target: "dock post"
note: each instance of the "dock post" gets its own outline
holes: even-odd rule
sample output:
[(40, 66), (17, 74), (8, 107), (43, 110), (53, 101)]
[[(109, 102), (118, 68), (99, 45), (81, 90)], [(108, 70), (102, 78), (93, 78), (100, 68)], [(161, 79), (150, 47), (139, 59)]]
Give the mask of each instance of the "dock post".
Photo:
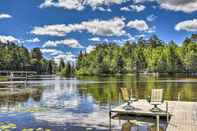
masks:
[(110, 89), (109, 98), (109, 102), (108, 100), (109, 104), (109, 131), (111, 131), (111, 83), (110, 85)]
[(158, 113), (156, 116), (157, 121), (156, 125), (157, 127), (157, 131), (161, 130), (160, 129), (160, 127), (159, 129), (160, 125), (159, 118), (160, 120)]
[(25, 89), (27, 87), (28, 75), (26, 71), (25, 74)]
[(169, 118), (168, 107), (168, 102), (166, 102), (166, 107), (167, 119), (167, 124), (169, 122)]
[(109, 112), (109, 131), (111, 131), (111, 109)]

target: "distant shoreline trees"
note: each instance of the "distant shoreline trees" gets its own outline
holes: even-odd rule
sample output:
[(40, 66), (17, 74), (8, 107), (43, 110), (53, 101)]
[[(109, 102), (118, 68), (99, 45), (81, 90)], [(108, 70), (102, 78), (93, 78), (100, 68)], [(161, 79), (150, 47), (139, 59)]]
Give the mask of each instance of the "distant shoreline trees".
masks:
[(166, 43), (162, 41), (155, 35), (146, 40), (141, 38), (136, 42), (131, 43), (127, 42), (123, 46), (119, 46), (115, 43), (101, 44), (97, 44), (94, 51), (87, 54), (86, 52), (84, 53), (81, 52), (78, 58), (76, 65), (75, 74), (78, 75), (101, 75), (115, 74), (138, 73), (145, 73), (143, 72), (152, 73), (166, 73), (170, 74), (181, 73), (197, 73), (197, 35), (192, 35), (192, 37), (185, 40), (182, 45), (179, 46), (173, 41)]
[(75, 64), (68, 62), (65, 63), (63, 59), (60, 60), (58, 67), (53, 60), (48, 60), (43, 57), (42, 53), (39, 48), (34, 48), (30, 53), (26, 47), (16, 45), (11, 42), (5, 43), (0, 43), (0, 70), (35, 71), (39, 74), (52, 74), (57, 73), (63, 76), (70, 77), (77, 75), (112, 75), (116, 74), (147, 73), (166, 73), (170, 74), (181, 73), (197, 73), (197, 35), (192, 35), (192, 38), (186, 38), (184, 42), (179, 46), (173, 41), (166, 43), (162, 41), (155, 35), (154, 35), (147, 40), (141, 38), (136, 42), (127, 42), (121, 46), (120, 46), (115, 43), (101, 43), (96, 46), (94, 50), (89, 53), (83, 52), (81, 51)]
[(40, 48), (35, 48), (30, 52), (29, 53), (28, 49), (23, 46), (19, 46), (14, 43), (10, 42), (6, 43), (1, 43), (0, 41), (0, 70), (4, 70), (21, 71), (35, 71), (39, 74), (52, 74), (55, 72), (56, 68), (55, 62), (51, 61), (53, 60), (48, 60), (44, 59), (41, 50), (40, 52)]

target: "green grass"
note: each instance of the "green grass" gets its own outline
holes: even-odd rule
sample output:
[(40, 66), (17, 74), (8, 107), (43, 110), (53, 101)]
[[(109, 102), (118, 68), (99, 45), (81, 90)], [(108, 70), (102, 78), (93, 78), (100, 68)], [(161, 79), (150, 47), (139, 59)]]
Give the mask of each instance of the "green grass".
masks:
[(0, 76), (0, 81), (8, 81), (8, 77), (6, 76)]

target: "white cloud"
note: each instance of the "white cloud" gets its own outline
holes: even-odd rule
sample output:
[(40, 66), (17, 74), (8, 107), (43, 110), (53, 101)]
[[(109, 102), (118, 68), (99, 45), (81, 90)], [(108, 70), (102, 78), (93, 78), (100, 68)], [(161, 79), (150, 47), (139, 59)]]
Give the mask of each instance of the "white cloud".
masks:
[(149, 34), (154, 33), (156, 32), (156, 26), (152, 26), (154, 27), (150, 27), (146, 33), (151, 33)]
[(50, 59), (54, 59), (57, 64), (59, 64), (60, 59), (61, 58), (57, 59), (58, 57), (66, 55), (66, 53), (60, 50), (56, 49), (50, 49), (44, 48), (42, 49), (41, 50), (41, 51), (44, 55)]
[(77, 58), (75, 55), (70, 52), (66, 52), (68, 53), (58, 55), (54, 57), (54, 61), (57, 63), (59, 63), (62, 58), (65, 62), (74, 62), (72, 63), (76, 62)]
[(129, 21), (127, 25), (129, 28), (133, 28), (138, 30), (139, 31), (148, 31), (149, 27), (148, 26), (144, 20), (135, 20), (133, 21)]
[(137, 4), (140, 3), (149, 2), (160, 1), (158, 0), (134, 0), (132, 1)]
[(125, 27), (124, 18), (119, 18), (115, 17), (115, 18), (108, 20), (100, 20), (96, 19), (91, 21), (84, 21), (79, 24), (72, 24), (66, 25), (62, 24), (56, 25), (46, 25), (42, 27), (34, 27), (34, 29), (30, 32), (36, 35), (42, 35), (59, 36), (64, 36), (69, 33), (77, 31), (86, 31), (94, 35), (105, 36), (120, 36), (126, 33), (125, 32), (123, 29)]
[(3, 43), (7, 44), (9, 42), (20, 43), (20, 40), (16, 38), (13, 36), (8, 36), (0, 35), (0, 42)]
[(47, 41), (43, 46), (44, 48), (49, 47), (57, 47), (59, 45), (64, 45), (74, 48), (82, 48), (82, 47), (78, 41), (74, 39), (64, 39), (66, 40), (52, 41)]
[(92, 38), (91, 38), (88, 40), (96, 42), (97, 40), (97, 42), (102, 40), (98, 37), (94, 37)]
[(140, 12), (144, 10), (145, 10), (146, 7), (143, 5), (131, 5), (128, 7), (123, 7), (119, 9), (122, 11), (133, 11)]
[(47, 49), (43, 48), (42, 50), (41, 48), (41, 52), (45, 54), (49, 54), (51, 56), (55, 56), (64, 54), (65, 53), (61, 51), (56, 49)]
[(45, 0), (44, 3), (43, 2), (40, 6), (40, 8), (55, 7), (59, 7), (70, 10), (74, 9), (77, 10), (82, 10), (84, 8), (82, 4), (82, 0), (58, 0), (56, 3), (55, 0)]
[(134, 37), (129, 33), (127, 35), (128, 37), (127, 41), (135, 41), (135, 37)]
[(191, 13), (192, 12), (197, 11), (197, 1), (195, 0), (160, 0), (159, 2), (162, 8), (175, 11), (182, 11), (187, 13)]
[(90, 46), (86, 47), (86, 52), (89, 53), (95, 50), (96, 47), (93, 45), (88, 45)]
[(30, 39), (25, 41), (25, 42), (32, 43), (39, 43), (40, 41), (40, 39), (36, 37), (37, 38)]
[(130, 0), (84, 0), (86, 1), (85, 4), (91, 6), (93, 8), (98, 6), (107, 5), (116, 4), (120, 4), (124, 2), (128, 1)]
[(122, 11), (130, 11), (132, 10), (128, 7), (123, 7), (119, 9)]
[(188, 20), (180, 22), (177, 24), (176, 23), (175, 30), (179, 31), (182, 30), (193, 32), (197, 32), (197, 19), (192, 19), (194, 20)]
[(69, 10), (75, 9), (76, 10), (81, 10), (85, 8), (85, 6), (89, 6), (94, 9), (98, 8), (97, 7), (105, 5), (108, 6), (112, 4), (120, 4), (124, 2), (128, 1), (130, 0), (44, 0), (44, 1), (40, 6), (40, 8), (55, 7), (59, 7)]
[(49, 55), (54, 56), (66, 54), (62, 51), (58, 50), (54, 50), (54, 52), (53, 52)]
[(145, 10), (146, 7), (143, 5), (130, 5), (130, 7), (133, 11), (140, 12), (144, 10)]
[(147, 19), (146, 17), (147, 21), (152, 22), (153, 21), (158, 17), (153, 14), (152, 14), (148, 16), (147, 15)]
[(125, 32), (123, 29), (125, 26), (125, 24), (123, 20), (125, 19), (122, 18), (115, 18), (107, 21), (103, 20), (102, 21), (96, 20), (84, 22), (82, 22), (83, 27), (84, 25), (85, 30), (86, 30), (94, 35), (105, 36), (120, 36), (126, 33)]
[(0, 14), (0, 20), (3, 19), (7, 19), (13, 17), (11, 15), (7, 14)]
[(69, 32), (74, 31), (74, 27), (71, 26), (67, 26), (63, 24), (58, 24), (60, 25), (46, 25), (42, 27), (34, 27), (34, 29), (30, 32), (33, 34), (39, 35), (43, 35), (58, 36), (65, 36), (66, 33), (71, 33)]
[(110, 8), (104, 9), (106, 8), (101, 7), (97, 7), (96, 9), (103, 12), (112, 12)]
[(181, 11), (187, 13), (189, 13), (197, 11), (197, 1), (195, 0), (134, 0), (134, 3), (139, 3), (150, 2), (154, 2), (154, 1), (158, 3), (159, 5), (160, 3), (161, 8), (167, 9), (168, 10), (177, 11)]

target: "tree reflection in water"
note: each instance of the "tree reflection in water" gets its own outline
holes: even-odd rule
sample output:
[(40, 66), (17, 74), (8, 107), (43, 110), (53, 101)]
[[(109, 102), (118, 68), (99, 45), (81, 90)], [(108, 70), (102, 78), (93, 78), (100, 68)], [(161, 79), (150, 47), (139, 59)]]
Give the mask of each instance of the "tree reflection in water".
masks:
[[(150, 95), (153, 88), (160, 88), (164, 89), (164, 94), (165, 100), (177, 100), (179, 95), (179, 99), (185, 101), (197, 101), (197, 87), (196, 89), (197, 82), (195, 78), (182, 78), (156, 77), (147, 77), (143, 76), (139, 77), (131, 76), (121, 76), (117, 77), (82, 77), (74, 79), (56, 79), (48, 81), (47, 80), (39, 81), (35, 84), (29, 84), (28, 88), (24, 88), (22, 84), (20, 87), (11, 88), (5, 84), (0, 90), (0, 111), (7, 106), (11, 110), (18, 107), (25, 108), (24, 112), (19, 110), (14, 117), (8, 117), (5, 113), (9, 114), (9, 110), (2, 115), (0, 112), (1, 121), (11, 121), (17, 125), (17, 129), (20, 130), (25, 127), (29, 127), (33, 124), (36, 128), (45, 127), (55, 130), (64, 129), (72, 130), (77, 128), (82, 130), (88, 128), (98, 130), (108, 130), (109, 122), (109, 107), (110, 103), (114, 107), (120, 104), (119, 101), (121, 99), (119, 93), (119, 87), (132, 89), (134, 97), (139, 99), (143, 99)], [(139, 125), (135, 123), (129, 123), (121, 125), (118, 124), (117, 120), (112, 120), (112, 128), (120, 130), (130, 130), (128, 129), (143, 131), (154, 131), (155, 127), (146, 124)], [(160, 128), (165, 129), (165, 125)]]
[[(156, 124), (151, 124), (143, 122), (137, 121), (129, 121), (128, 119), (128, 121), (122, 124), (122, 128), (121, 131), (142, 131), (140, 130), (147, 131), (157, 131), (157, 129), (155, 125)], [(161, 124), (159, 129), (161, 130), (159, 131), (165, 131), (165, 127), (162, 125), (164, 124)]]
[(0, 88), (1, 92), (0, 93), (0, 109), (5, 109), (9, 110), (12, 109), (12, 110), (18, 107), (21, 103), (25, 103), (26, 102), (30, 99), (33, 99), (33, 101), (40, 101), (41, 99), (42, 94), (43, 90), (43, 89), (39, 87), (29, 88), (24, 88), (17, 87), (13, 88)]

